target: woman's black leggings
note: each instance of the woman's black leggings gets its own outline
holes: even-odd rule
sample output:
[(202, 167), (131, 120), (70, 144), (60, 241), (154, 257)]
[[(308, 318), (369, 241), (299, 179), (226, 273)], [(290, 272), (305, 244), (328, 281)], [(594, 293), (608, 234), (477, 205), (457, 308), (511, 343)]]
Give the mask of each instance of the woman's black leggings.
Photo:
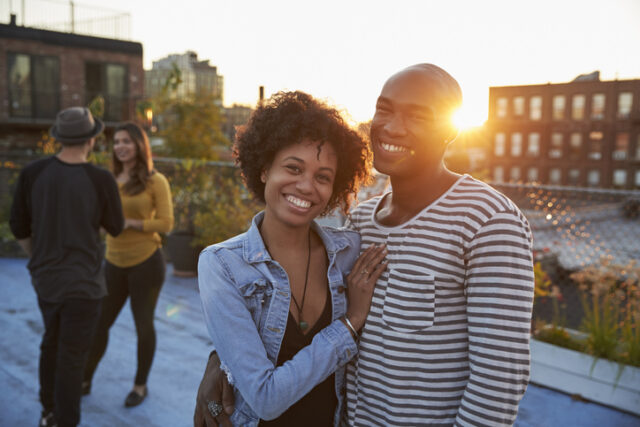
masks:
[(116, 319), (129, 296), (138, 338), (137, 353), (138, 363), (135, 384), (140, 385), (146, 384), (155, 352), (156, 338), (153, 319), (155, 309), (161, 288), (164, 281), (166, 267), (162, 252), (159, 248), (150, 258), (135, 266), (122, 268), (106, 262), (105, 273), (108, 295), (103, 299), (101, 315), (85, 369), (84, 380), (91, 382), (95, 370), (107, 347), (109, 329)]

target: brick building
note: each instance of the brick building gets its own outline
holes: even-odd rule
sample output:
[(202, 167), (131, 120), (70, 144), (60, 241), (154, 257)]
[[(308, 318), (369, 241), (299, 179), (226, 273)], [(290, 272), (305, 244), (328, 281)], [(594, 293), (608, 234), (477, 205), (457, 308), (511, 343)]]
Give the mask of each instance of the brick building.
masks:
[(542, 184), (612, 188), (640, 188), (640, 79), (628, 80), (600, 81), (599, 72), (581, 76), (568, 83), (501, 87), (491, 87), (489, 97), (489, 118), (486, 125), (491, 145), (489, 160), (490, 174), (495, 182), (538, 182)]
[(199, 60), (196, 52), (188, 51), (183, 54), (172, 54), (157, 61), (153, 61), (152, 70), (145, 70), (145, 93), (146, 97), (151, 98), (159, 94), (175, 66), (180, 72), (181, 84), (177, 87), (175, 95), (178, 98), (186, 98), (195, 94), (207, 94), (216, 99), (219, 105), (222, 105), (223, 99), (224, 77), (218, 73), (217, 67), (209, 64), (209, 60)]
[(30, 148), (34, 147), (54, 121), (57, 111), (71, 106), (86, 105), (99, 95), (104, 98), (104, 120), (109, 128), (121, 121), (134, 119), (136, 103), (142, 99), (144, 90), (143, 49), (141, 43), (24, 27), (15, 24), (15, 16), (10, 24), (0, 24), (0, 151)]
[(230, 107), (225, 107), (223, 110), (223, 116), (224, 120), (222, 126), (222, 131), (230, 142), (234, 142), (237, 127), (247, 124), (248, 120), (254, 110), (250, 107), (245, 105), (234, 104)]

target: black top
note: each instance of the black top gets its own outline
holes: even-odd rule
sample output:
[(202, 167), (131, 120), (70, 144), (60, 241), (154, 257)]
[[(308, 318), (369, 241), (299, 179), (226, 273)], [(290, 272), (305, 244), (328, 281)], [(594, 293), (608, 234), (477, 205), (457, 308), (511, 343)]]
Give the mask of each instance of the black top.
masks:
[[(268, 421), (260, 420), (259, 427), (290, 427), (294, 426), (313, 427), (323, 427), (332, 426), (337, 403), (335, 388), (335, 374), (332, 374), (319, 384), (275, 420)], [(332, 316), (331, 295), (327, 286), (327, 297), (323, 311), (319, 319), (307, 334), (303, 334), (293, 316), (290, 312), (287, 324), (277, 361), (277, 366), (283, 365), (286, 361), (290, 360), (303, 348), (310, 344), (316, 334), (331, 323)]]
[(13, 233), (17, 239), (32, 237), (32, 255), (28, 264), (34, 286), (39, 298), (51, 302), (59, 302), (67, 298), (78, 298), (97, 299), (107, 294), (100, 269), (103, 258), (103, 250), (99, 234), (100, 226), (114, 236), (123, 231), (124, 219), (117, 184), (110, 172), (87, 163), (68, 164), (54, 156), (32, 162), (20, 172), (11, 210), (10, 225)]

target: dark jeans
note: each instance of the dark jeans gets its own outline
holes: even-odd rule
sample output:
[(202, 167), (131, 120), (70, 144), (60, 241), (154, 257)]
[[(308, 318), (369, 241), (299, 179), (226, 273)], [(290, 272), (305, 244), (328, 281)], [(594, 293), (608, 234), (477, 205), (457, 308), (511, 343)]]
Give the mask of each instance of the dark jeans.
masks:
[(98, 326), (85, 370), (84, 380), (91, 382), (94, 373), (107, 347), (109, 330), (116, 319), (127, 299), (129, 297), (138, 337), (137, 356), (138, 363), (135, 384), (142, 385), (146, 384), (153, 359), (156, 345), (156, 335), (153, 321), (155, 308), (164, 279), (166, 266), (162, 253), (160, 248), (149, 258), (136, 266), (121, 268), (106, 261), (105, 274), (108, 294), (103, 300), (102, 312)]
[(39, 372), (40, 382), (40, 399), (45, 411), (53, 411), (56, 415), (59, 427), (76, 426), (80, 421), (80, 410), (81, 386), (84, 367), (92, 340), (93, 334), (99, 318), (101, 301), (85, 299), (68, 299), (59, 303), (47, 302), (39, 299), (38, 302), (43, 318), (45, 330), (41, 345)]

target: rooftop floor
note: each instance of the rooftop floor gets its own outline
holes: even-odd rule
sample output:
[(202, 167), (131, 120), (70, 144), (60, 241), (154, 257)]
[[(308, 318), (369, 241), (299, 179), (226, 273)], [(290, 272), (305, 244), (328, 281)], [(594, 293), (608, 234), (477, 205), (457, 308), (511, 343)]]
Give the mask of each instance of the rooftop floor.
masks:
[[(143, 404), (134, 408), (124, 408), (123, 402), (132, 385), (135, 372), (135, 331), (130, 311), (127, 304), (112, 328), (107, 351), (95, 374), (91, 395), (82, 398), (82, 427), (142, 426), (174, 427), (191, 426), (196, 392), (209, 351), (210, 342), (202, 316), (196, 280), (173, 277), (170, 264), (167, 278), (161, 293), (156, 313), (157, 349), (152, 370), (148, 381), (149, 395)], [(40, 413), (38, 397), (38, 366), (39, 346), (43, 329), (41, 317), (26, 266), (26, 259), (0, 258), (0, 292), (3, 296), (0, 300), (0, 396), (0, 426), (27, 426), (36, 424)], [(536, 426), (625, 427), (640, 427), (640, 418), (596, 404), (572, 399), (570, 396), (530, 384), (521, 404), (516, 425), (522, 427)]]

